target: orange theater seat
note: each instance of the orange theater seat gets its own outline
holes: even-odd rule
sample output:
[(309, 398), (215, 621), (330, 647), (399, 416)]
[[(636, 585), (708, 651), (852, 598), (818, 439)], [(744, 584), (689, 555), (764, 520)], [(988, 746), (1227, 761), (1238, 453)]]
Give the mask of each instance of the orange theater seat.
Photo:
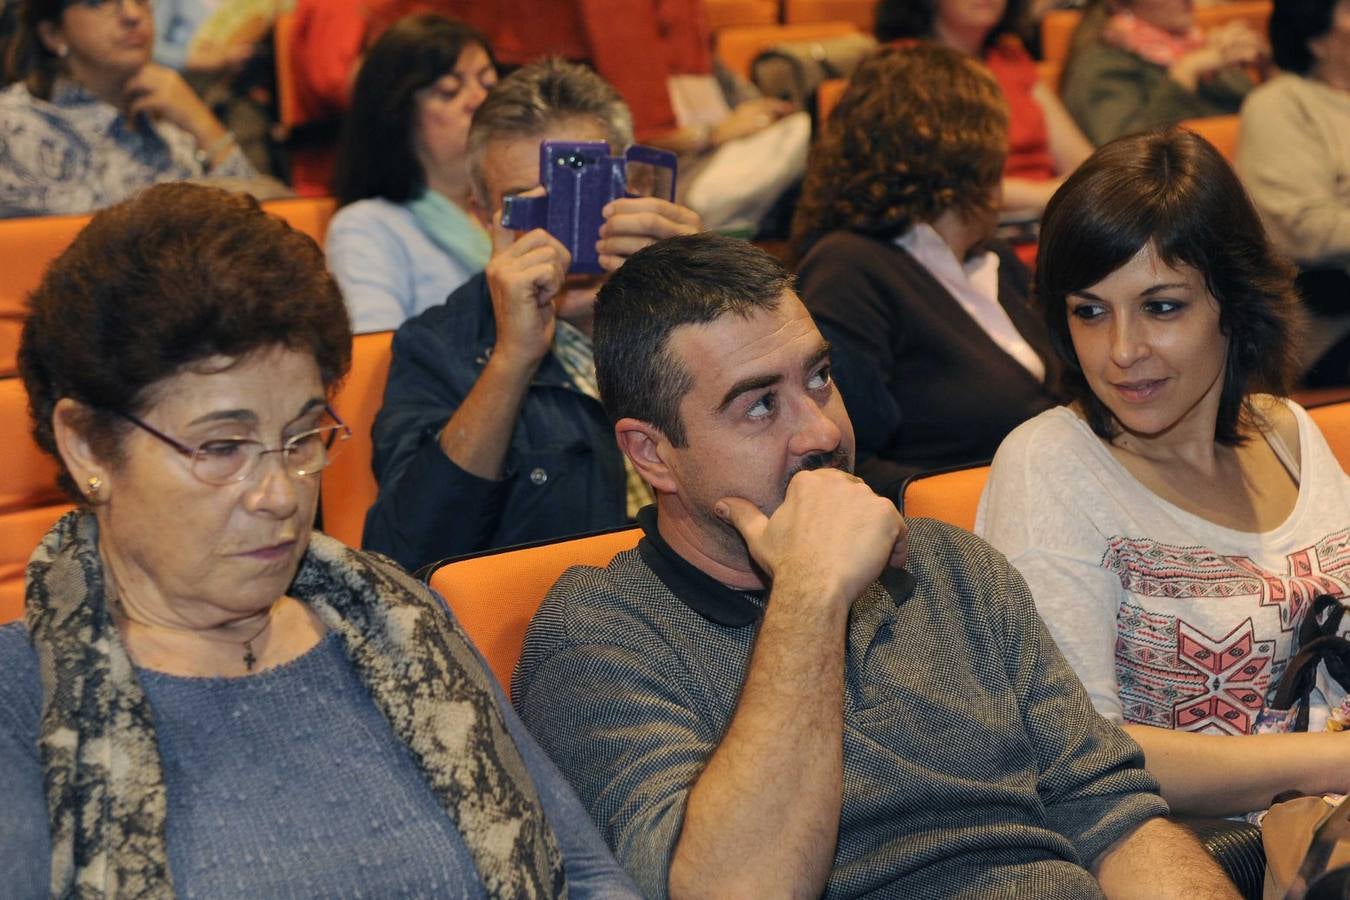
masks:
[(988, 465), (975, 466), (915, 475), (906, 480), (901, 489), (901, 508), (905, 517), (930, 517), (969, 530), (973, 530), (979, 499), (990, 470)]
[(0, 293), (0, 315), (25, 315), (27, 297), (37, 286), (51, 261), (63, 252), (77, 234), (90, 220), (91, 215), (71, 215), (67, 216), (46, 216), (0, 220)]
[(824, 40), (859, 33), (858, 27), (850, 22), (836, 21), (789, 25), (731, 27), (720, 30), (716, 38), (716, 55), (729, 70), (745, 78), (750, 79), (752, 62), (761, 52), (781, 43)]
[(372, 471), (373, 449), (371, 430), (376, 415), (381, 406), (391, 358), (392, 330), (354, 336), (351, 370), (334, 398), (333, 408), (352, 431), (352, 437), (341, 453), (321, 475), (322, 520), (325, 532), (352, 547), (360, 547), (366, 513), (376, 499), (378, 488)]
[(280, 217), (293, 227), (311, 237), (322, 247), (328, 225), (336, 209), (336, 201), (331, 196), (292, 198), (270, 201), (261, 205), (265, 210)]
[(5, 447), (5, 464), (0, 469), (0, 624), (15, 619), (22, 614), (23, 570), (30, 555), (44, 533), (62, 515), (73, 508), (56, 485), (57, 466), (54, 461), (38, 448), (31, 438), (26, 394), (18, 378), (0, 378), (0, 444)]
[(702, 0), (708, 28), (714, 32), (730, 26), (769, 25), (776, 24), (779, 20), (779, 7), (778, 0)]
[(1068, 56), (1073, 34), (1082, 18), (1083, 13), (1079, 10), (1050, 10), (1041, 20), (1041, 48), (1043, 61), (1062, 63)]
[(1340, 463), (1343, 470), (1350, 472), (1350, 400), (1307, 409), (1310, 415), (1325, 437), (1331, 449)]
[(501, 550), (437, 564), (428, 577), (428, 584), (445, 598), (460, 624), (485, 659), (500, 684), (509, 691), (511, 677), (520, 654), (528, 624), (550, 588), (567, 568), (574, 565), (606, 566), (616, 553), (635, 547), (642, 534), (639, 528), (625, 529), (516, 549)]
[(861, 31), (871, 34), (875, 25), (877, 0), (785, 0), (785, 23), (792, 24), (837, 21), (845, 21), (853, 23)]
[(822, 124), (827, 122), (830, 115), (848, 86), (848, 79), (840, 78), (823, 80), (818, 87), (816, 97), (817, 116), (816, 121)]
[(1187, 119), (1179, 123), (1180, 126), (1195, 133), (1209, 141), (1224, 157), (1232, 165), (1235, 160), (1240, 128), (1240, 116), (1236, 114)]

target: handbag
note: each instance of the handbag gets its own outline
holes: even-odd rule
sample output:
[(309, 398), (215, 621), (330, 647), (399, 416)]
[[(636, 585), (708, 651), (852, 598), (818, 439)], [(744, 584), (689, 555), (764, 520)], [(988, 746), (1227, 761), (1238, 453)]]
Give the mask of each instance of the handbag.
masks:
[(751, 64), (751, 79), (762, 94), (791, 102), (799, 109), (810, 109), (814, 104), (815, 91), (825, 79), (849, 77), (860, 62), (878, 46), (875, 37), (863, 34), (854, 34), (816, 41), (800, 41), (780, 43), (758, 54)]
[(1350, 641), (1338, 635), (1345, 609), (1339, 598), (1324, 594), (1314, 598), (1311, 608), (1299, 626), (1298, 637), (1299, 651), (1294, 655), (1282, 676), (1270, 708), (1287, 712), (1297, 703), (1292, 731), (1308, 731), (1309, 697), (1316, 686), (1318, 669), (1322, 667), (1343, 689), (1350, 690)]

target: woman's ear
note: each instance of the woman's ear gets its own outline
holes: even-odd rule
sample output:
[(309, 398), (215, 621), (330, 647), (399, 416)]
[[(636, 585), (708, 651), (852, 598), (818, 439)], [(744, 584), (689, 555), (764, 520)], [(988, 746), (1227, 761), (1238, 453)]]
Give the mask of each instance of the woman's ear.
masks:
[(663, 433), (649, 423), (633, 418), (622, 418), (614, 425), (617, 444), (638, 473), (656, 492), (672, 494), (677, 492), (677, 481), (663, 457), (663, 451), (671, 445)]
[(40, 41), (47, 50), (60, 58), (65, 58), (69, 51), (69, 46), (64, 37), (63, 31), (60, 25), (50, 20), (45, 20), (37, 22), (35, 31)]
[(111, 489), (108, 476), (108, 467), (98, 458), (86, 436), (87, 423), (90, 417), (90, 409), (72, 398), (61, 398), (56, 404), (52, 413), (52, 426), (58, 453), (78, 488), (90, 503), (95, 505), (107, 500)]

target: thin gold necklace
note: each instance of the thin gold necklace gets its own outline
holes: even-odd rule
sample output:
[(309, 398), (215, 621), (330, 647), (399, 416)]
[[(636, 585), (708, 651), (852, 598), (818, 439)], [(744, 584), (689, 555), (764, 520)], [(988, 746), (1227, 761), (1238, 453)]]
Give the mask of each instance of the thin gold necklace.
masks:
[(252, 672), (258, 660), (252, 645), (270, 626), (274, 612), (278, 605), (275, 601), (265, 614), (263, 623), (251, 636), (242, 641), (212, 636), (192, 629), (149, 623), (132, 617), (119, 597), (114, 602), (120, 615), (128, 621), (145, 628), (176, 632), (187, 632), (197, 637), (221, 643), (232, 644), (243, 647), (242, 661), (247, 672)]

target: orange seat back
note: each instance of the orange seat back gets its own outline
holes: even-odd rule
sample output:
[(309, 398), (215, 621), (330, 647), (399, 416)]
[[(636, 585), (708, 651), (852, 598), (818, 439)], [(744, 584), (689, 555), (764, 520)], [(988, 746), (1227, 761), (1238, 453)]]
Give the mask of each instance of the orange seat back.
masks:
[(1231, 165), (1235, 160), (1240, 128), (1240, 116), (1236, 114), (1194, 118), (1181, 121), (1180, 126), (1195, 133), (1209, 141), (1224, 157)]
[(17, 357), (24, 318), (17, 314), (8, 314), (0, 313), (0, 377), (8, 377), (17, 373)]
[(1082, 18), (1083, 13), (1079, 10), (1050, 10), (1041, 20), (1041, 47), (1043, 61), (1063, 63), (1068, 56), (1073, 34)]
[(870, 33), (874, 30), (877, 0), (785, 0), (784, 19), (787, 24), (795, 24), (840, 21), (851, 22), (862, 32)]
[(336, 209), (336, 200), (328, 196), (291, 198), (270, 201), (262, 205), (265, 210), (280, 217), (297, 230), (313, 238), (322, 248), (328, 225)]
[(926, 517), (936, 519), (966, 530), (973, 530), (980, 496), (990, 470), (988, 464), (947, 471), (921, 474), (907, 479), (901, 489), (902, 511), (906, 517)]
[(44, 533), (63, 514), (73, 508), (56, 484), (57, 464), (36, 446), (31, 436), (26, 394), (18, 377), (0, 378), (0, 443), (5, 449), (4, 465), (0, 469), (0, 624), (21, 617), (23, 598), (23, 571), (29, 557)]
[(761, 52), (781, 43), (801, 41), (824, 40), (859, 33), (859, 28), (850, 22), (837, 21), (790, 25), (730, 27), (719, 31), (716, 38), (716, 55), (729, 70), (747, 79), (751, 77), (751, 64)]
[(829, 117), (848, 86), (848, 79), (840, 78), (823, 80), (818, 87), (816, 96), (817, 114), (816, 122), (822, 124), (828, 122)]
[(375, 417), (381, 407), (391, 359), (392, 330), (354, 336), (351, 368), (333, 400), (334, 410), (352, 430), (352, 438), (321, 476), (322, 521), (325, 532), (350, 546), (360, 547), (367, 512), (377, 498), (378, 486), (372, 471), (373, 447), (371, 432)]
[(708, 28), (714, 32), (726, 27), (776, 24), (779, 19), (779, 0), (703, 0), (704, 11)]
[(295, 20), (295, 14), (291, 9), (277, 14), (273, 27), (273, 49), (277, 97), (277, 106), (279, 123), (285, 126), (297, 125), (298, 113), (298, 104), (293, 49), (293, 36)]
[(427, 583), (444, 598), (498, 680), (508, 691), (529, 622), (550, 588), (568, 567), (575, 565), (604, 566), (619, 552), (635, 547), (642, 534), (638, 527), (511, 550), (498, 551), (439, 564), (430, 575)]
[(67, 248), (77, 233), (90, 221), (91, 215), (69, 215), (65, 216), (46, 216), (0, 220), (0, 299), (0, 315), (25, 315), (28, 296), (38, 285), (49, 264)]
[(1344, 471), (1350, 472), (1350, 400), (1307, 409), (1310, 415), (1325, 438)]

